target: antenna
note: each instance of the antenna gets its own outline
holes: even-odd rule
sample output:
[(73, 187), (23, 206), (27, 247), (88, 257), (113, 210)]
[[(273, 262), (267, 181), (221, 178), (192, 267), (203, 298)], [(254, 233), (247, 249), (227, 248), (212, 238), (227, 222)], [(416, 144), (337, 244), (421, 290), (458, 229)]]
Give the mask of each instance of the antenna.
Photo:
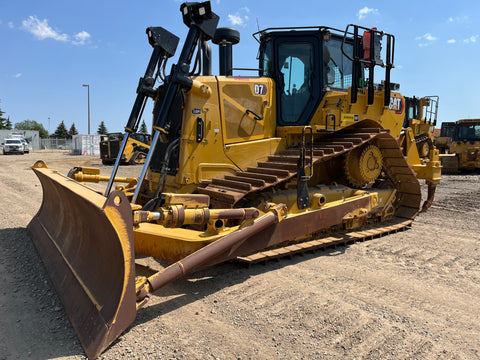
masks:
[(257, 30), (260, 31), (259, 22), (258, 17), (256, 18), (257, 26)]

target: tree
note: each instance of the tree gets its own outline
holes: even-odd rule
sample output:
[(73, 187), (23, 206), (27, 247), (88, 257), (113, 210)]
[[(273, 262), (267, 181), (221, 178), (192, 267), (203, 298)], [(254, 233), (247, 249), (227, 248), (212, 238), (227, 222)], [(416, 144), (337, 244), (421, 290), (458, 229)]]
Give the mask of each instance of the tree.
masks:
[(138, 132), (143, 133), (148, 133), (148, 130), (144, 120), (143, 119), (140, 127), (140, 131)]
[(8, 117), (6, 121), (6, 127), (4, 127), (8, 130), (12, 130), (12, 124), (9, 117)]
[(65, 139), (69, 137), (69, 135), (64, 123), (63, 119), (61, 123), (60, 123), (55, 131), (54, 136), (57, 138), (61, 138)]
[(7, 123), (7, 119), (6, 119), (3, 117), (4, 113), (1, 109), (0, 107), (0, 129), (6, 129)]
[(74, 123), (72, 123), (72, 126), (71, 126), (69, 131), (68, 132), (69, 138), (72, 138), (73, 136), (78, 134), (78, 132), (76, 128)]
[(102, 120), (98, 128), (97, 133), (98, 134), (99, 134), (103, 135), (108, 133), (107, 129), (103, 121)]
[(44, 128), (42, 124), (36, 122), (36, 121), (28, 119), (18, 123), (15, 123), (15, 129), (22, 130), (30, 130), (39, 131), (39, 134), (40, 138), (48, 138), (48, 131)]

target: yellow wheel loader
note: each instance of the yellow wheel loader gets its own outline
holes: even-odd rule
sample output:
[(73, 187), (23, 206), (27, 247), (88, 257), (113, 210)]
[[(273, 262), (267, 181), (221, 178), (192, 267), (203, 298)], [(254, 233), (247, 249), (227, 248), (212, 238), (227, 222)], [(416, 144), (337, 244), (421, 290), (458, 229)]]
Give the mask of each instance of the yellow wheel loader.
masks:
[[(126, 329), (153, 293), (194, 269), (230, 260), (252, 263), (339, 244), (346, 244), (403, 230), (410, 226), (422, 206), (420, 178), (430, 187), (424, 208), (431, 204), (441, 169), (436, 149), (431, 149), (427, 157), (420, 157), (412, 129), (404, 129), (405, 99), (390, 78), (394, 57), (394, 35), (350, 24), (343, 30), (321, 26), (294, 28), (269, 28), (254, 34), (259, 44), (259, 76), (232, 75), (233, 69), (232, 48), (241, 38), (233, 28), (217, 28), (219, 18), (211, 9), (210, 2), (182, 4), (180, 8), (188, 33), (177, 61), (168, 76), (164, 73), (168, 59), (174, 55), (179, 39), (161, 27), (147, 27), (148, 39), (153, 51), (144, 76), (140, 80), (134, 105), (126, 126), (119, 154), (123, 154), (128, 139), (136, 132), (145, 102), (150, 98), (154, 101), (152, 143), (138, 178), (121, 178), (116, 175), (121, 156), (117, 157), (110, 176), (101, 175), (98, 168), (74, 167), (66, 177), (39, 160), (33, 167), (43, 186), (43, 204), (28, 228), (88, 357), (95, 358)], [(147, 278), (135, 273), (135, 253), (170, 261), (170, 266)], [(219, 47), (219, 75), (212, 75), (210, 40)], [(101, 194), (87, 184), (104, 180), (107, 188)], [(384, 80), (374, 82), (374, 70), (384, 67)], [(385, 42), (385, 59), (380, 56), (380, 41)]]
[[(127, 142), (120, 161), (121, 164), (129, 164), (131, 165), (144, 163), (145, 159), (150, 147), (150, 134), (136, 133), (131, 135)], [(100, 147), (100, 157), (104, 165), (109, 165), (114, 164), (119, 152), (120, 146), (122, 142), (124, 134), (122, 133), (110, 133), (101, 136)]]

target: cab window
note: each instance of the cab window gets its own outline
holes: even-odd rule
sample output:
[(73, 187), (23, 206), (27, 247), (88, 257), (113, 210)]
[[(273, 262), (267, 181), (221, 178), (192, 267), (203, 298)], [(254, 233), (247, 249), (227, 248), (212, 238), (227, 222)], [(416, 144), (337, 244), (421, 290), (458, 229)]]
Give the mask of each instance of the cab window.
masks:
[(480, 141), (480, 124), (463, 124), (458, 127), (457, 138), (459, 140), (463, 140)]
[(417, 107), (418, 106), (414, 105), (410, 107), (409, 108), (409, 113), (408, 115), (409, 119), (417, 119)]
[(260, 76), (264, 76), (272, 78), (274, 78), (273, 54), (273, 46), (272, 41), (268, 41), (264, 46), (265, 46), (262, 52), (261, 53), (261, 68), (262, 74), (261, 72)]
[[(343, 39), (331, 36), (333, 37), (324, 39), (323, 46), (324, 86), (339, 89), (348, 90), (348, 88), (352, 86), (352, 63), (348, 58), (343, 55), (341, 48)], [(353, 45), (346, 42), (344, 44), (344, 51), (352, 57), (353, 53)]]
[(279, 62), (278, 63), (280, 76), (281, 106), (281, 113), (282, 121), (286, 123), (296, 123), (299, 119), (310, 99), (313, 91), (312, 78), (314, 74), (314, 51), (313, 44), (309, 42), (302, 43), (300, 42), (286, 42), (280, 44), (278, 48), (279, 56), (278, 55)]

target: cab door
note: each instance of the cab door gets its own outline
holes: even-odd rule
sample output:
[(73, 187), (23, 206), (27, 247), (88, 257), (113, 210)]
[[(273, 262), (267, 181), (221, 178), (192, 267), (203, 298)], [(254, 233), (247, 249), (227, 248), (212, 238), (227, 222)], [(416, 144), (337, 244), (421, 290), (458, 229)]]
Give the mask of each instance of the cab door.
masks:
[(309, 124), (317, 107), (320, 100), (321, 88), (319, 62), (315, 59), (320, 59), (318, 40), (315, 36), (303, 36), (301, 37), (280, 37), (275, 40), (276, 57), (275, 68), (274, 72), (277, 86), (277, 104), (279, 104), (277, 115), (277, 124), (280, 126), (304, 126)]

